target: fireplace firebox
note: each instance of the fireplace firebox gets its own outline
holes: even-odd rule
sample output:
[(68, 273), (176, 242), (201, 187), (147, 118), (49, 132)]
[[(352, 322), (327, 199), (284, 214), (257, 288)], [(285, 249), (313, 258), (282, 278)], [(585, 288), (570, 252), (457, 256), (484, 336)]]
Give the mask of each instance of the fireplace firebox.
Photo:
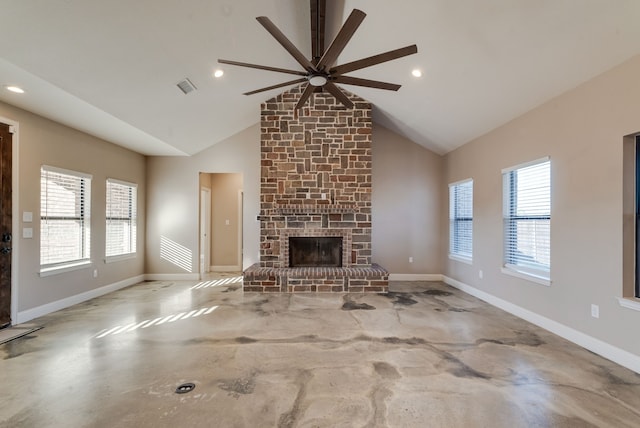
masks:
[(342, 267), (342, 237), (289, 237), (289, 267)]

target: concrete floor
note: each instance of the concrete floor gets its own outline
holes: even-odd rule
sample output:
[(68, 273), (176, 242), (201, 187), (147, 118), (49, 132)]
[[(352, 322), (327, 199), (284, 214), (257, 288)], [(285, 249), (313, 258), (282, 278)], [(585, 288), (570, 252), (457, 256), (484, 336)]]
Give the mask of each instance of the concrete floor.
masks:
[[(239, 277), (201, 282), (146, 282), (35, 320), (45, 328), (30, 335), (0, 346), (0, 427), (492, 427), (640, 427), (640, 376), (442, 283), (393, 283), (390, 295), (266, 295), (241, 293)], [(177, 386), (192, 381), (196, 388), (187, 394), (175, 394)]]

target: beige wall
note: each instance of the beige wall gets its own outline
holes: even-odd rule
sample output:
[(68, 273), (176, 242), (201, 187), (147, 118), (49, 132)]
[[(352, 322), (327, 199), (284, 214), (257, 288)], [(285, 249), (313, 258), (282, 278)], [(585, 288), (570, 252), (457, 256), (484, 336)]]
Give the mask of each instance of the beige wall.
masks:
[[(444, 161), (442, 157), (402, 137), (375, 123), (373, 128), (372, 173), (372, 203), (373, 209), (372, 224), (372, 261), (381, 265), (394, 274), (441, 274), (443, 269), (441, 249), (440, 208), (443, 189), (442, 173)], [(413, 263), (409, 262), (409, 257), (413, 257)]]
[[(622, 233), (623, 205), (622, 194), (623, 136), (640, 131), (640, 56), (590, 81), (447, 155), (444, 184), (467, 178), (474, 178), (474, 245), (473, 266), (447, 259), (444, 273), (454, 279), (639, 356), (640, 344), (633, 334), (634, 327), (640, 325), (640, 313), (620, 306), (615, 297), (622, 295)], [(501, 169), (539, 158), (550, 155), (552, 182), (551, 256), (551, 286), (547, 287), (502, 274), (502, 202)], [(447, 203), (443, 203), (441, 209), (442, 227), (446, 234)], [(590, 314), (591, 303), (600, 306), (600, 319), (592, 318)], [(479, 278), (478, 270), (483, 270), (484, 278)]]
[[(152, 157), (148, 159), (148, 209), (150, 213), (147, 224), (147, 261), (146, 272), (152, 274), (179, 274), (198, 273), (198, 196), (199, 172), (235, 172), (242, 176), (244, 196), (243, 229), (243, 269), (259, 260), (259, 222), (255, 219), (259, 212), (259, 180), (260, 166), (259, 127), (255, 125), (204, 151), (191, 157)], [(440, 217), (439, 207), (442, 189), (442, 158), (410, 141), (374, 124), (373, 135), (373, 191), (372, 196), (373, 216), (373, 262), (379, 263), (393, 273), (418, 274), (442, 272)], [(184, 249), (181, 253), (189, 256), (188, 271), (181, 260), (174, 262), (161, 257), (162, 236)], [(223, 214), (223, 222), (228, 216), (233, 222), (233, 214)], [(409, 263), (409, 257), (413, 257), (415, 262)], [(213, 241), (216, 234), (212, 231)]]
[[(18, 312), (32, 309), (138, 276), (143, 274), (145, 254), (144, 248), (145, 188), (145, 158), (141, 155), (6, 104), (0, 103), (0, 117), (18, 122), (18, 152), (13, 154), (18, 158), (18, 182), (13, 184), (18, 193), (19, 229), (13, 231), (14, 251), (18, 251), (14, 273), (17, 277), (17, 292)], [(92, 174), (91, 211), (91, 267), (75, 271), (44, 277), (39, 276), (40, 165), (48, 165)], [(138, 253), (136, 258), (105, 264), (105, 191), (107, 178), (115, 178), (138, 184)], [(22, 239), (22, 227), (33, 227), (33, 239)], [(22, 223), (22, 215), (25, 211), (33, 213), (33, 223)], [(98, 278), (93, 277), (93, 269), (98, 269)]]
[[(259, 176), (260, 172), (259, 127), (257, 124), (191, 157), (148, 157), (147, 168), (148, 191), (147, 206), (150, 214), (147, 220), (147, 255), (146, 272), (153, 275), (197, 273), (199, 256), (199, 173), (236, 173), (242, 176), (245, 202), (243, 216), (243, 264), (245, 268), (258, 261), (258, 248), (259, 224), (256, 218), (259, 212)], [(165, 247), (164, 257), (162, 251)]]

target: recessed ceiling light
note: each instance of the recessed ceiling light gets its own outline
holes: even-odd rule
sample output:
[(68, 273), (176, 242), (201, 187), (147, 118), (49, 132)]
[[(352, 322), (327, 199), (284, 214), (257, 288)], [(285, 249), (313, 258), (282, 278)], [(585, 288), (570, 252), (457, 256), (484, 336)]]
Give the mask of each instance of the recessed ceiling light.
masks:
[(214, 77), (219, 78), (223, 76), (224, 75), (224, 71), (220, 69), (218, 69), (213, 72)]
[(412, 75), (415, 77), (421, 77), (422, 75), (422, 71), (418, 69), (414, 69), (412, 72)]
[(17, 86), (6, 86), (5, 88), (10, 91), (16, 93), (21, 94), (25, 92), (23, 89)]

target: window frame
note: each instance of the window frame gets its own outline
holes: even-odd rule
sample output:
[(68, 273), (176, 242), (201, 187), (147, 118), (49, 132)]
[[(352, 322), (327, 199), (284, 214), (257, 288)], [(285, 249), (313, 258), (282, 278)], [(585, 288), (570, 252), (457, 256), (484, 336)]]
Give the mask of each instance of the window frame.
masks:
[[(549, 246), (548, 250), (550, 258), (551, 250), (551, 233), (552, 199), (551, 158), (547, 156), (532, 161), (519, 164), (502, 170), (503, 190), (503, 264), (501, 269), (503, 273), (547, 286), (551, 285), (551, 259), (548, 266), (538, 263), (529, 266), (517, 263), (517, 258), (509, 252), (511, 237), (519, 235), (515, 232), (518, 222), (526, 221), (549, 220)], [(516, 173), (521, 170), (548, 162), (549, 174), (549, 213), (542, 215), (518, 215)]]
[[(466, 179), (448, 184), (449, 192), (449, 243), (448, 254), (449, 258), (455, 260), (470, 264), (473, 262), (473, 178)], [(471, 208), (471, 217), (459, 216), (460, 207), (458, 203), (459, 199), (454, 196), (454, 192), (469, 183), (471, 187), (470, 192), (470, 201), (467, 202)], [(463, 240), (458, 232), (460, 222), (471, 222), (471, 234), (469, 240), (470, 253), (461, 252), (459, 249)]]
[[(137, 191), (138, 187), (137, 183), (130, 182), (113, 178), (107, 178), (105, 185), (105, 263), (109, 263), (121, 260), (135, 258), (137, 255), (137, 212), (138, 198)], [(128, 246), (132, 251), (115, 254), (109, 254), (109, 220), (128, 221), (130, 226)], [(130, 188), (129, 189), (130, 200), (129, 203), (130, 208), (128, 217), (110, 217), (110, 196), (109, 185), (111, 184)], [(131, 196), (132, 190), (134, 194), (132, 199)]]
[[(85, 268), (92, 265), (91, 256), (91, 199), (92, 175), (87, 173), (46, 165), (41, 165), (40, 172), (40, 235), (39, 250), (40, 254), (39, 261), (40, 270), (39, 271), (40, 276), (47, 276), (69, 271)], [(81, 228), (80, 249), (81, 257), (67, 260), (50, 263), (43, 263), (43, 238), (45, 227), (44, 222), (48, 220), (59, 220), (78, 221), (82, 222)], [(80, 196), (75, 206), (82, 215), (72, 217), (56, 215), (49, 215), (48, 201), (47, 204), (47, 213), (43, 212), (43, 198), (46, 197), (43, 193), (43, 180), (48, 180), (43, 174), (50, 173), (64, 175), (80, 180)]]

